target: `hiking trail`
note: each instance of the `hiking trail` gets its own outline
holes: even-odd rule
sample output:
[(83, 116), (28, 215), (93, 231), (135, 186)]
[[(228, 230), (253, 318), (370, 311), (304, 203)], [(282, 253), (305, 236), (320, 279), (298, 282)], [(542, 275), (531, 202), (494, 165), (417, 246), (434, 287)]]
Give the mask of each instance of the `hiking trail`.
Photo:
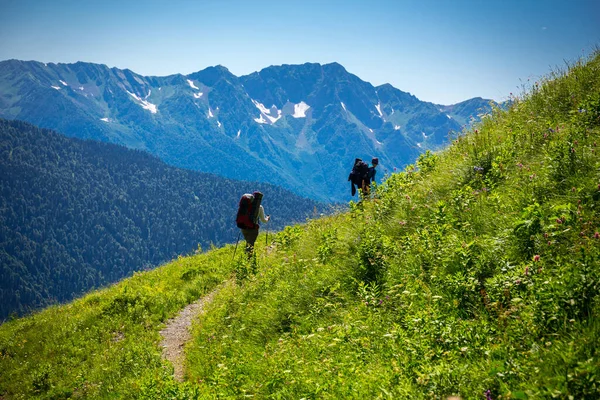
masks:
[(174, 378), (181, 383), (184, 379), (184, 373), (185, 359), (184, 346), (191, 338), (190, 328), (193, 320), (203, 313), (206, 305), (210, 304), (213, 298), (225, 285), (231, 282), (227, 281), (218, 286), (209, 293), (182, 309), (177, 316), (168, 320), (164, 329), (160, 331), (162, 338), (161, 347), (163, 348), (162, 357), (173, 364), (174, 370)]

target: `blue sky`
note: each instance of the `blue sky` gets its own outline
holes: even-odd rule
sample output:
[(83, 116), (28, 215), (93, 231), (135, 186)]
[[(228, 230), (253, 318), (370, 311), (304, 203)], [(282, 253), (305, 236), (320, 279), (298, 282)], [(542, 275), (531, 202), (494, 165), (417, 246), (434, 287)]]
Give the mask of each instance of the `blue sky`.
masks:
[(591, 52), (600, 42), (600, 0), (538, 0), (455, 1), (433, 0), (409, 1), (402, 0), (338, 1), (276, 1), (208, 0), (186, 1), (0, 0), (0, 61), (11, 58), (49, 62), (94, 62), (131, 70), (144, 75), (188, 74), (219, 63), (238, 76), (259, 70), (270, 65), (339, 62), (350, 72), (375, 85), (388, 83), (423, 100), (444, 104), (451, 104), (476, 96), (504, 101), (511, 92), (520, 94), (522, 85)]

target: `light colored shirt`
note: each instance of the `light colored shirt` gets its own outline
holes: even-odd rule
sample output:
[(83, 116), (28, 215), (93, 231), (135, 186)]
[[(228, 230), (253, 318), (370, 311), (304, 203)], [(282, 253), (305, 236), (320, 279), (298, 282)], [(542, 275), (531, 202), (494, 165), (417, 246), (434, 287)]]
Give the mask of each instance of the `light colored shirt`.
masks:
[(264, 209), (262, 205), (259, 207), (259, 211), (258, 216), (261, 222), (266, 223), (268, 222), (266, 218), (264, 213)]

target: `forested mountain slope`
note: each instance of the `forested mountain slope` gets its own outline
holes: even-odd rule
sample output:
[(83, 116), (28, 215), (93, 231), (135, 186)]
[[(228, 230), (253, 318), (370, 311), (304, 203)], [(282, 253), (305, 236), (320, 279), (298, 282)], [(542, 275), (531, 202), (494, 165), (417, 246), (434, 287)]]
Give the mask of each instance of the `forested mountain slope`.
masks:
[[(441, 153), (428, 153), (375, 189), (374, 198), (351, 205), (351, 211), (288, 227), (258, 249), (256, 264), (248, 264), (243, 256), (233, 259), (233, 245), (182, 259), (87, 296), (75, 302), (0, 325), (0, 395), (9, 398), (85, 397), (141, 399), (182, 398), (381, 398), (446, 399), (454, 394), (464, 399), (532, 399), (553, 398), (596, 399), (600, 385), (600, 230), (600, 162), (597, 145), (600, 138), (600, 55), (571, 66), (568, 70), (533, 85), (525, 96), (514, 99), (509, 111), (497, 111)], [(186, 346), (187, 382), (174, 381), (170, 364), (162, 360), (159, 332), (167, 318), (232, 276), (237, 283), (221, 290), (195, 324), (192, 341)]]
[(90, 289), (114, 282), (136, 271), (150, 268), (179, 255), (191, 253), (200, 246), (205, 249), (212, 244), (217, 246), (235, 241), (239, 231), (235, 225), (237, 203), (242, 193), (263, 190), (265, 210), (273, 215), (272, 230), (312, 216), (318, 204), (272, 185), (235, 181), (209, 174), (173, 168), (144, 152), (104, 143), (74, 139), (23, 122), (0, 120), (0, 291), (0, 321), (13, 312), (19, 313), (54, 302), (68, 300)]

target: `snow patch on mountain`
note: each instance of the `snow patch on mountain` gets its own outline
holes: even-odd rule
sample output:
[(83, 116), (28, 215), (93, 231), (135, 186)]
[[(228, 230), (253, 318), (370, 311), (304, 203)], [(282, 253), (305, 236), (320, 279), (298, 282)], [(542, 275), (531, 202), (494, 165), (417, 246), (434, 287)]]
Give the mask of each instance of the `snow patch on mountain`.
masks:
[(59, 80), (60, 83), (65, 86), (69, 86), (68, 85), (65, 81), (61, 80)]
[(294, 104), (294, 113), (292, 116), (295, 118), (305, 118), (306, 116), (306, 111), (311, 107), (308, 105), (303, 101), (298, 104)]
[[(257, 108), (261, 114), (259, 118), (255, 118), (254, 120), (259, 123), (269, 123), (263, 118), (266, 117), (271, 124), (274, 124), (277, 120), (281, 118), (282, 111), (278, 109), (274, 104), (271, 109), (267, 109), (263, 104), (253, 99), (251, 99), (253, 103)], [(274, 113), (278, 114), (276, 116), (270, 115)]]
[(135, 94), (126, 90), (126, 92), (139, 102), (141, 107), (148, 110), (153, 114), (157, 113), (157, 107), (156, 105), (151, 103), (146, 100), (141, 98)]
[(399, 125), (395, 125), (394, 128), (394, 130), (400, 130), (401, 128), (401, 126)]
[(449, 118), (447, 119), (451, 119), (453, 118), (449, 115), (447, 114), (445, 115)]
[(219, 120), (218, 122), (217, 120), (217, 122), (219, 129), (222, 125)]
[(198, 90), (200, 89), (196, 86), (195, 85), (192, 80), (188, 79), (187, 80), (187, 81), (191, 88), (194, 89)]
[(213, 114), (211, 108), (209, 108), (208, 111), (208, 118), (211, 118), (215, 116)]
[(263, 114), (261, 113), (259, 117), (260, 118), (254, 118), (254, 122), (255, 121), (258, 123), (262, 124), (266, 124), (269, 122), (263, 118)]
[(375, 107), (377, 110), (381, 118), (382, 117), (383, 119), (383, 114), (381, 110), (381, 105), (379, 102)]
[(238, 130), (237, 134), (237, 138), (239, 138), (241, 134), (241, 130)]
[(51, 86), (51, 88), (53, 88), (57, 90), (60, 90), (61, 88), (57, 86)]
[(340, 103), (342, 107), (346, 112), (347, 110), (345, 104), (343, 102)]
[(251, 99), (254, 105), (258, 108), (261, 113), (265, 114), (269, 114), (270, 112), (263, 104), (253, 99)]
[(110, 122), (112, 121), (108, 118), (102, 118), (99, 120), (106, 122)]
[(193, 94), (194, 98), (198, 99), (198, 98), (202, 97), (203, 93), (204, 92), (198, 92), (200, 93), (195, 93)]

